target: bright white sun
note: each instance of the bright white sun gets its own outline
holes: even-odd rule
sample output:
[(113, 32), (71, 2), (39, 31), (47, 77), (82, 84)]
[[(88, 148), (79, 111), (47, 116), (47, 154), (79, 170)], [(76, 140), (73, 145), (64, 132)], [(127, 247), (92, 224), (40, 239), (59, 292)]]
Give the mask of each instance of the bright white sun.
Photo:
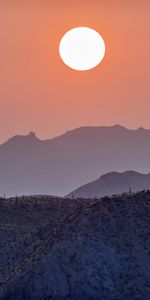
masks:
[(75, 70), (82, 71), (90, 70), (91, 69), (95, 67), (103, 60), (105, 53), (105, 44), (103, 39), (100, 34), (96, 31), (90, 28), (86, 27), (78, 27), (73, 29), (72, 29), (65, 33), (60, 42), (59, 49), (60, 56), (63, 62), (69, 67)]

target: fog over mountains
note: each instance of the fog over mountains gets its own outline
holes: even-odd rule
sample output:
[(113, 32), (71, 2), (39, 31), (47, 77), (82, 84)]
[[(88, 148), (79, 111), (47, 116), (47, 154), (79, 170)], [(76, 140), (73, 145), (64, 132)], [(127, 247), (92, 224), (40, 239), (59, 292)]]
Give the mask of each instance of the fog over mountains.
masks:
[(120, 171), (133, 170), (145, 173), (150, 172), (150, 131), (142, 128), (135, 130), (130, 130), (118, 125), (107, 127), (103, 126), (97, 127), (84, 127), (69, 131), (56, 138), (43, 141), (37, 138), (35, 134), (31, 132), (28, 136), (15, 136), (0, 146), (0, 194), (5, 193), (7, 197), (16, 194), (53, 194), (62, 196), (67, 194), (82, 185), (97, 178), (101, 175), (113, 171)]

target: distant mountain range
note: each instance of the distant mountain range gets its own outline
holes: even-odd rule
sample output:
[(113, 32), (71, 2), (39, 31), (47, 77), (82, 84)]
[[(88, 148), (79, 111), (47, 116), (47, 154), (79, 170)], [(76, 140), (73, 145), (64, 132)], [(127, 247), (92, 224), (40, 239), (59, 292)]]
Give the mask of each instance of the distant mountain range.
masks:
[(150, 173), (148, 174), (141, 174), (137, 172), (131, 171), (127, 171), (122, 173), (116, 172), (111, 172), (104, 175), (103, 175), (96, 180), (82, 186), (66, 196), (66, 197), (73, 198), (92, 198), (97, 197), (110, 196), (114, 194), (118, 194), (126, 192), (137, 192), (141, 190), (146, 190), (150, 189)]
[(118, 125), (107, 127), (103, 126), (99, 127), (84, 127), (69, 131), (62, 135), (55, 138), (43, 141), (37, 138), (35, 134), (31, 132), (28, 136), (15, 136), (0, 146), (0, 195), (4, 193), (8, 196), (16, 194), (53, 194), (63, 196), (80, 186), (98, 177), (103, 174), (113, 171), (121, 172), (128, 170), (134, 170), (140, 172), (146, 173), (150, 171), (150, 131), (142, 128), (135, 130), (130, 130)]

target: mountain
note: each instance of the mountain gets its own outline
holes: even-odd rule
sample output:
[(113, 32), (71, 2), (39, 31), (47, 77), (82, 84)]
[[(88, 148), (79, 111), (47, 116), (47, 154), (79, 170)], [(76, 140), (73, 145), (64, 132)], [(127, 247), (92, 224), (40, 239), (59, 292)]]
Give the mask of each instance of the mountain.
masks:
[(116, 172), (111, 172), (101, 176), (96, 180), (86, 184), (80, 187), (67, 195), (66, 197), (73, 198), (90, 198), (108, 196), (115, 194), (118, 194), (131, 191), (133, 192), (137, 192), (137, 191), (150, 189), (150, 173), (148, 174), (143, 174), (133, 171), (127, 171), (122, 173)]
[(0, 247), (1, 251), (0, 260), (0, 300), (22, 300), (71, 299), (75, 300), (79, 299), (96, 300), (100, 299), (113, 300), (137, 299), (144, 300), (150, 300), (150, 237), (149, 233), (150, 225), (150, 192), (141, 192), (136, 194), (125, 194), (111, 198), (107, 197), (96, 200), (78, 200), (62, 199), (42, 196), (37, 198), (35, 197), (26, 197), (6, 199), (0, 199)]
[(69, 131), (62, 135), (55, 138), (43, 141), (37, 138), (33, 132), (26, 136), (15, 136), (0, 146), (0, 196), (4, 193), (8, 196), (26, 194), (50, 194), (63, 196), (84, 184), (103, 174), (113, 171), (121, 172), (128, 170), (133, 170), (145, 173), (150, 171), (150, 131), (142, 128), (135, 130), (130, 130), (118, 125), (107, 127), (103, 126), (99, 127), (84, 127)]

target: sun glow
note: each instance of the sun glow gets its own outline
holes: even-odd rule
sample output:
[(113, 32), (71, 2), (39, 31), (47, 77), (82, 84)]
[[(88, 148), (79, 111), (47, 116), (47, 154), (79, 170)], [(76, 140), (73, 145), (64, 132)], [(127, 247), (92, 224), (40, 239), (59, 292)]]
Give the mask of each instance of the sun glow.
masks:
[(90, 28), (86, 27), (80, 27), (69, 30), (68, 32), (65, 33), (60, 42), (59, 49), (60, 56), (63, 62), (69, 67), (75, 70), (82, 71), (90, 70), (91, 69), (95, 67), (103, 60), (105, 53), (105, 44), (103, 39), (100, 34), (96, 31)]

